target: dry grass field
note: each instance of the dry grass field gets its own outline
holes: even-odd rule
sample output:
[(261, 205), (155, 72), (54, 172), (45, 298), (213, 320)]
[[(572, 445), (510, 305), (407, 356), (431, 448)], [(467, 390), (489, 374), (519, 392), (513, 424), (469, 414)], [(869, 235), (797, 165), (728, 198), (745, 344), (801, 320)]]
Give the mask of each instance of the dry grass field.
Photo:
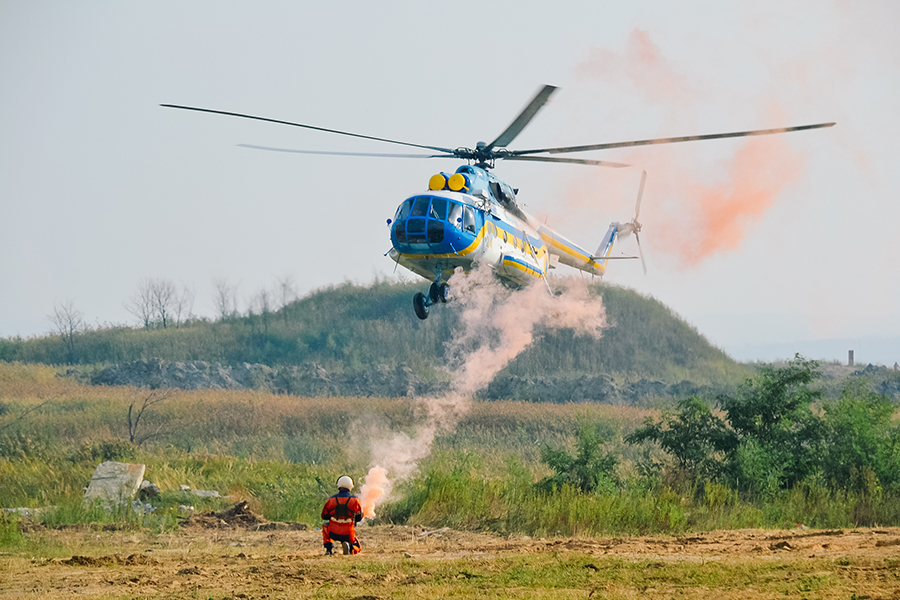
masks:
[(59, 529), (35, 528), (25, 534), (25, 546), (0, 556), (0, 598), (46, 599), (141, 598), (215, 599), (347, 598), (355, 600), (465, 598), (741, 598), (811, 598), (900, 599), (900, 528), (836, 530), (746, 530), (716, 531), (682, 537), (667, 536), (530, 539), (526, 537), (505, 538), (476, 533), (385, 525), (358, 528), (364, 551), (356, 556), (323, 556), (319, 531), (244, 527), (206, 522), (155, 535), (144, 530), (109, 530), (88, 526)]

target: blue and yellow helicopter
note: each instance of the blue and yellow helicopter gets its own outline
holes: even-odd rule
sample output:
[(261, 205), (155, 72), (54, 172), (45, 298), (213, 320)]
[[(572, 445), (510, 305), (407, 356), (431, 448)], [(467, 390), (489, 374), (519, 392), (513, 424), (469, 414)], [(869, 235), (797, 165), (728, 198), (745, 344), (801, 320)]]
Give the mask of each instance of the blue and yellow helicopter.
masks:
[[(388, 219), (392, 247), (387, 255), (398, 264), (432, 282), (427, 293), (417, 293), (413, 299), (415, 313), (419, 319), (427, 319), (431, 306), (450, 300), (449, 280), (458, 267), (468, 272), (478, 264), (490, 264), (499, 280), (512, 287), (522, 287), (547, 278), (548, 271), (561, 263), (591, 274), (604, 276), (609, 259), (640, 259), (646, 271), (639, 239), (641, 225), (638, 219), (646, 172), (642, 176), (633, 219), (627, 223), (612, 222), (597, 249), (591, 253), (521, 210), (516, 201), (517, 190), (490, 173), (498, 160), (510, 160), (622, 167), (630, 165), (600, 160), (546, 156), (627, 147), (772, 134), (830, 127), (834, 122), (772, 129), (552, 148), (513, 150), (506, 149), (541, 109), (557, 88), (546, 84), (508, 127), (492, 143), (478, 142), (474, 149), (463, 147), (454, 149), (417, 144), (238, 113), (167, 104), (161, 106), (264, 121), (428, 150), (436, 154), (395, 154), (296, 150), (240, 144), (249, 148), (306, 154), (408, 158), (449, 158), (468, 161), (452, 173), (441, 172), (430, 177), (427, 191), (409, 197), (400, 204), (393, 219)], [(614, 242), (633, 234), (636, 238), (639, 257), (611, 255)]]

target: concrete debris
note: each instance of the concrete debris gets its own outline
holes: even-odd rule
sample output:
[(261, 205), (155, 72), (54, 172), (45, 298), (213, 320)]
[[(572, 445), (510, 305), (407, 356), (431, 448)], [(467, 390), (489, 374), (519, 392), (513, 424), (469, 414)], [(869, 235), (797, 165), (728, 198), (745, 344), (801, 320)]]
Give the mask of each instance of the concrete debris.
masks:
[(135, 500), (131, 503), (134, 513), (139, 515), (148, 514), (154, 512), (157, 508), (148, 503), (144, 503), (139, 500)]
[(112, 504), (122, 504), (131, 501), (140, 487), (145, 470), (145, 465), (141, 464), (122, 463), (109, 461), (100, 464), (96, 469), (84, 496), (88, 502), (97, 500)]
[(157, 497), (159, 496), (161, 492), (159, 488), (156, 484), (146, 480), (141, 483), (139, 490), (139, 495), (141, 499), (145, 499)]
[(44, 512), (54, 507), (31, 508), (21, 507), (15, 508), (4, 508), (2, 509), (5, 513), (28, 519), (35, 520)]
[(203, 490), (193, 490), (193, 494), (199, 497), (206, 497), (217, 498), (221, 497), (217, 491)]
[(218, 491), (204, 490), (194, 490), (188, 486), (183, 484), (179, 486), (181, 493), (192, 494), (198, 497), (209, 498), (218, 498), (222, 497)]

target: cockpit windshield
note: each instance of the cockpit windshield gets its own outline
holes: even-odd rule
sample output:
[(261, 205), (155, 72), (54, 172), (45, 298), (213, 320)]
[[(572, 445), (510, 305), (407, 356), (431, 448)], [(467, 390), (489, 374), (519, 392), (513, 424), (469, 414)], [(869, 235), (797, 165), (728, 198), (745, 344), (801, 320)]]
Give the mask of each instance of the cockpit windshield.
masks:
[(408, 199), (401, 204), (396, 213), (394, 221), (398, 221), (406, 218), (409, 214), (413, 199)]
[(416, 196), (405, 201), (398, 207), (392, 227), (396, 241), (401, 244), (407, 244), (415, 248), (427, 249), (431, 246), (443, 243), (447, 224), (452, 225), (458, 232), (477, 233), (477, 216), (473, 207), (443, 198), (424, 196)]
[(415, 202), (410, 213), (410, 217), (423, 217), (427, 215), (430, 198), (428, 197), (419, 197), (415, 199)]
[(430, 217), (434, 219), (438, 219), (443, 221), (447, 220), (447, 200), (440, 198), (433, 198), (431, 204)]

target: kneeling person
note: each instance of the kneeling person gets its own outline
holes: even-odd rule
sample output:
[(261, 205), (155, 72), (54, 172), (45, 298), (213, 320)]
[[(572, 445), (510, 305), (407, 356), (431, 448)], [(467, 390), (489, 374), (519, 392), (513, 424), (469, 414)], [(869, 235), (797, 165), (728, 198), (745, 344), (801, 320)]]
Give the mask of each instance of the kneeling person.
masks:
[(353, 480), (347, 476), (341, 476), (337, 483), (339, 492), (326, 501), (321, 514), (322, 519), (327, 521), (322, 528), (324, 546), (327, 554), (333, 554), (333, 542), (340, 542), (344, 554), (355, 554), (360, 552), (361, 548), (355, 534), (355, 524), (363, 518), (361, 504), (358, 498), (349, 494), (353, 487)]

